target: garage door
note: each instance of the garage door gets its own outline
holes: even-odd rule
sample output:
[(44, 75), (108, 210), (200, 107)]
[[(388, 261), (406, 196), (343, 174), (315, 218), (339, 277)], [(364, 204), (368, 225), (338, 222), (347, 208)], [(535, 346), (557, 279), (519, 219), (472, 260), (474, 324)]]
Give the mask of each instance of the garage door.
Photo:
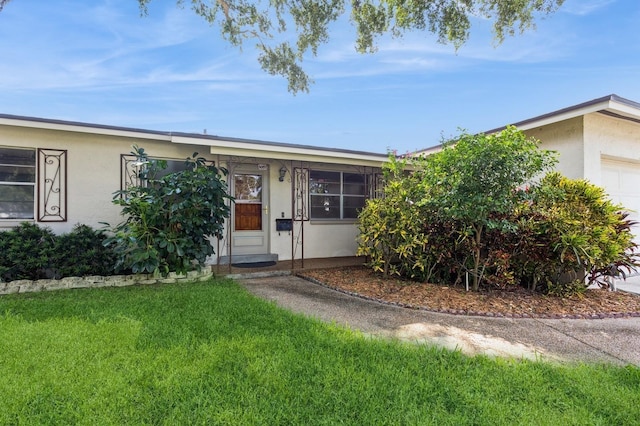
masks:
[[(640, 221), (640, 163), (622, 161), (607, 159), (602, 159), (602, 184), (614, 202), (621, 204), (626, 208), (632, 210), (630, 217), (636, 221)], [(640, 225), (636, 225), (634, 232), (636, 236), (636, 242), (640, 245)]]

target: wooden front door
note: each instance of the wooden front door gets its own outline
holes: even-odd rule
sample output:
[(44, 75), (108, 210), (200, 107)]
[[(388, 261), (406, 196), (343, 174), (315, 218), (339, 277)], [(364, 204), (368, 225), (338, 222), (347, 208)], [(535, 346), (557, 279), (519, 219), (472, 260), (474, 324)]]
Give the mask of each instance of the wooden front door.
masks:
[(233, 211), (233, 254), (268, 254), (268, 208), (267, 179), (268, 175), (266, 170), (259, 170), (257, 165), (238, 168), (233, 172), (233, 195), (235, 199)]

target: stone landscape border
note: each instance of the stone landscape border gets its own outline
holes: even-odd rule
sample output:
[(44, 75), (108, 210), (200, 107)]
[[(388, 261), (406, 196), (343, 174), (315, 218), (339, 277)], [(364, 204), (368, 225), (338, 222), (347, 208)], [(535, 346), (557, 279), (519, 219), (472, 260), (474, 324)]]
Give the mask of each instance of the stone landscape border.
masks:
[(186, 274), (179, 274), (172, 272), (165, 277), (161, 275), (151, 274), (118, 275), (108, 276), (67, 277), (60, 279), (20, 280), (5, 282), (0, 282), (0, 295), (22, 293), (27, 293), (58, 290), (81, 288), (120, 287), (136, 285), (170, 284), (184, 282), (205, 281), (209, 279), (214, 275), (210, 268), (204, 268), (199, 271), (190, 271)]

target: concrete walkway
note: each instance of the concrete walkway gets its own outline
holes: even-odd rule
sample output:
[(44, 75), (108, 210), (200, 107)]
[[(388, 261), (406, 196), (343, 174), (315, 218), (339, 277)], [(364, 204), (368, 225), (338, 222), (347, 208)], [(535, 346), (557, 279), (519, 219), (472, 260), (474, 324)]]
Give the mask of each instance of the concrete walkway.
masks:
[(614, 284), (617, 290), (624, 291), (637, 294), (640, 294), (640, 275), (629, 276), (626, 280), (615, 280)]
[(339, 324), (372, 336), (396, 338), (405, 341), (432, 344), (460, 351), (470, 355), (478, 354), (566, 362), (604, 362), (622, 365), (632, 364), (640, 366), (640, 318), (627, 318), (588, 320), (510, 319), (452, 315), (395, 307), (346, 295), (291, 275), (238, 278), (238, 281), (252, 293), (289, 310), (325, 321)]

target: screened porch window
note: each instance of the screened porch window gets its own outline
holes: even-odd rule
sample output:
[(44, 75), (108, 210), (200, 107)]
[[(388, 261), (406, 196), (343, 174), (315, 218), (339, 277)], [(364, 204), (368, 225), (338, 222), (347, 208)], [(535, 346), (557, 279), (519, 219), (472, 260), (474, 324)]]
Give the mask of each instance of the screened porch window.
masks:
[(360, 210), (364, 207), (367, 193), (366, 175), (346, 172), (310, 170), (309, 174), (309, 185), (311, 212), (311, 219), (357, 219)]

